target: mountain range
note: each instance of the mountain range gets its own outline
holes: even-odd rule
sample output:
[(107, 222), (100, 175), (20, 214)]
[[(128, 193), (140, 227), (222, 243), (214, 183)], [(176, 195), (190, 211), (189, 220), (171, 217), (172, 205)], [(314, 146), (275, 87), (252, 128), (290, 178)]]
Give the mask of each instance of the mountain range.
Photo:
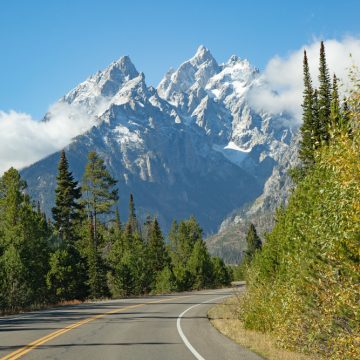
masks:
[[(101, 155), (113, 176), (118, 180), (120, 213), (122, 218), (127, 218), (127, 205), (129, 194), (133, 192), (140, 217), (144, 217), (149, 213), (157, 216), (163, 226), (168, 229), (173, 219), (180, 219), (195, 215), (207, 235), (236, 222), (236, 215), (257, 207), (264, 212), (271, 210), (285, 199), (288, 186), (284, 171), (294, 162), (297, 145), (297, 129), (291, 115), (283, 113), (271, 114), (252, 105), (249, 94), (268, 85), (259, 71), (246, 60), (234, 55), (225, 63), (219, 64), (206, 47), (200, 46), (193, 57), (180, 65), (178, 69), (169, 70), (156, 88), (147, 85), (144, 74), (138, 72), (128, 56), (123, 57), (91, 76), (60, 99), (57, 104), (69, 106), (74, 123), (79, 111), (89, 117), (90, 129), (76, 137), (65, 149), (74, 176), (80, 181), (86, 164), (88, 151), (95, 150)], [(22, 170), (22, 176), (27, 181), (31, 195), (40, 202), (43, 209), (49, 214), (54, 202), (54, 193), (59, 153), (55, 153)], [(51, 114), (46, 114), (43, 121), (51, 121)]]

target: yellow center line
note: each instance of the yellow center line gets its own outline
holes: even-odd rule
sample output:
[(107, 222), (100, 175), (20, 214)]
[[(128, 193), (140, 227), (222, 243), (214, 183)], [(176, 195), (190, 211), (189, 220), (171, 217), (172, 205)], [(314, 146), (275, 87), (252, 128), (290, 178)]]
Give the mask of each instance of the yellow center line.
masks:
[(116, 309), (87, 318), (58, 330), (51, 333), (34, 341), (19, 349), (1, 358), (0, 360), (13, 360), (18, 359), (39, 346), (48, 342), (63, 334), (81, 326), (85, 324), (100, 318), (113, 314), (121, 312), (126, 310), (144, 306), (150, 304), (154, 304), (174, 300), (181, 298), (186, 298), (192, 295), (186, 295), (173, 298), (169, 298), (138, 304), (136, 304)]

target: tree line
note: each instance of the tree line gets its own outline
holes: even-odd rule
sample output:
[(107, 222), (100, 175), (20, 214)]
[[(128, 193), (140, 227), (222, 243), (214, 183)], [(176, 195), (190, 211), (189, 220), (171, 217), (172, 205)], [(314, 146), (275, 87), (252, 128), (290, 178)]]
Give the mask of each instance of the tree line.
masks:
[(26, 191), (26, 184), (16, 169), (10, 168), (0, 179), (0, 312), (9, 312), (38, 305), (66, 301), (104, 298), (188, 290), (229, 285), (231, 274), (220, 258), (210, 256), (205, 245), (201, 228), (194, 217), (173, 223), (166, 239), (156, 217), (148, 216), (143, 224), (137, 217), (133, 195), (129, 198), (129, 214), (126, 222), (122, 224), (117, 206), (118, 198), (117, 182), (108, 171), (102, 158), (95, 152), (89, 152), (87, 163), (80, 186), (71, 173), (65, 152), (62, 151), (58, 166), (57, 181), (55, 192), (55, 205), (52, 209), (52, 219), (48, 218), (41, 210), (39, 203), (35, 205)]
[(304, 52), (304, 82), (302, 138), (299, 151), (301, 166), (291, 171), (296, 186), (289, 199), (287, 207), (277, 209), (275, 228), (265, 238), (264, 244), (250, 251), (251, 257), (247, 256), (246, 276), (247, 290), (239, 308), (240, 317), (246, 328), (271, 333), (282, 347), (314, 355), (320, 359), (360, 359), (358, 341), (360, 334), (359, 307), (360, 259), (359, 255), (360, 225), (360, 79), (357, 68), (352, 68), (350, 72), (352, 87), (344, 100), (340, 101), (336, 75), (331, 83), (323, 43), (320, 44), (319, 89), (313, 89), (306, 52)]

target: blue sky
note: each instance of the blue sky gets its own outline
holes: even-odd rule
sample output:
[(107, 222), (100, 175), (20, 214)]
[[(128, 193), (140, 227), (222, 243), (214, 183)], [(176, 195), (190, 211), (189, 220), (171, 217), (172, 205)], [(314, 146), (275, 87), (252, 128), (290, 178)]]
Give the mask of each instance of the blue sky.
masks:
[(113, 60), (123, 55), (129, 55), (137, 68), (145, 73), (148, 84), (156, 85), (170, 66), (175, 67), (194, 54), (198, 45), (203, 44), (210, 49), (219, 62), (225, 61), (232, 53), (247, 58), (261, 70), (274, 55), (284, 56), (317, 38), (329, 39), (360, 35), (360, 2), (355, 0), (281, 1), (200, 0), (164, 1), (115, 1), (110, 0), (94, 1), (89, 0), (37, 1), (2, 0), (0, 4), (0, 110), (14, 110), (28, 113), (37, 118), (42, 117), (49, 105), (91, 74), (105, 67)]

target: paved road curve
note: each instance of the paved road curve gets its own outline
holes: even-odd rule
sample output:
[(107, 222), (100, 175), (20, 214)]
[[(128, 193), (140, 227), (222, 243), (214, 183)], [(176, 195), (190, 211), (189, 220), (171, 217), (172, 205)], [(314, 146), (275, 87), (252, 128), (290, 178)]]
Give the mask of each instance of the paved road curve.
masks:
[(0, 360), (19, 359), (72, 359), (76, 360), (107, 359), (130, 359), (159, 360), (165, 359), (232, 360), (260, 360), (260, 357), (242, 348), (217, 332), (211, 325), (206, 316), (209, 307), (234, 293), (232, 289), (222, 289), (170, 295), (166, 296), (157, 296), (92, 303), (58, 308), (16, 316), (0, 318)]

